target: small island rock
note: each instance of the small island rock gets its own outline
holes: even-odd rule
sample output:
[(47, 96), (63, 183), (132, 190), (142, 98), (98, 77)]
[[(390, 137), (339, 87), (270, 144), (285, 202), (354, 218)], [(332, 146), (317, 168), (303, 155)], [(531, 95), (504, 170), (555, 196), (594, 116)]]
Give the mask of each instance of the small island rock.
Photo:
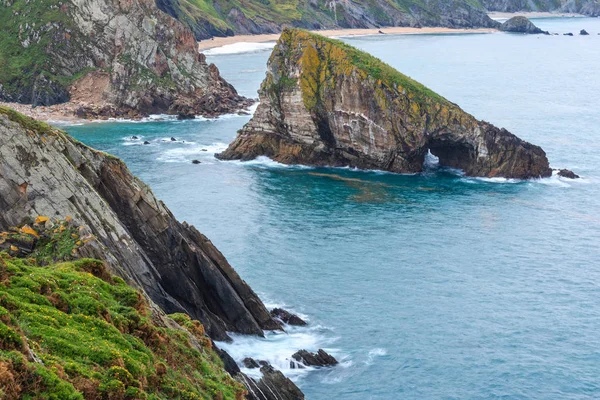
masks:
[(511, 18), (499, 26), (500, 31), (517, 33), (536, 34), (544, 34), (548, 35), (550, 33), (542, 30), (536, 26), (527, 18), (523, 16), (516, 16)]
[(300, 326), (306, 326), (307, 324), (306, 322), (296, 315), (285, 310), (280, 308), (274, 308), (270, 313), (272, 317), (280, 320), (285, 323), (289, 325)]
[(572, 171), (567, 169), (560, 169), (557, 174), (558, 175), (562, 177), (572, 179), (577, 179), (581, 177)]

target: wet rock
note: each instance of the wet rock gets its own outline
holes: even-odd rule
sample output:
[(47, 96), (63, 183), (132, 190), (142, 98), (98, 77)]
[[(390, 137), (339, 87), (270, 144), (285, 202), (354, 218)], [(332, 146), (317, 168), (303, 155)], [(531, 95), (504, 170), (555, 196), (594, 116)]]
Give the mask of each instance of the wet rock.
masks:
[(247, 357), (242, 361), (242, 364), (247, 368), (260, 368), (260, 364), (255, 360), (253, 358)]
[(304, 400), (304, 395), (296, 385), (292, 381), (270, 365), (265, 365), (260, 368), (260, 372), (264, 375), (261, 379), (257, 381), (241, 373), (236, 375), (236, 378), (246, 386), (248, 390), (247, 400)]
[(197, 117), (192, 113), (178, 113), (177, 115), (177, 119), (180, 120), (189, 120), (194, 119)]
[(380, 30), (377, 32), (380, 34), (384, 34), (386, 33)]
[(227, 160), (250, 160), (262, 155), (285, 164), (302, 164), (316, 166), (349, 166), (364, 169), (374, 169), (402, 173), (422, 172), (425, 158), (429, 151), (440, 159), (440, 165), (463, 170), (466, 176), (501, 177), (523, 179), (550, 176), (552, 172), (545, 153), (541, 148), (520, 139), (506, 130), (478, 120), (454, 104), (361, 51), (309, 32), (287, 28), (282, 34), (269, 60), (267, 76), (261, 85), (259, 105), (251, 120), (241, 129), (233, 142), (217, 158)]
[(589, 33), (584, 29), (583, 29), (580, 31), (580, 35), (589, 35)]
[(570, 33), (565, 33), (562, 35), (569, 36), (574, 36), (573, 33), (568, 32)]
[(134, 135), (134, 136), (131, 137), (132, 140), (139, 140), (139, 137)]
[(337, 360), (322, 349), (319, 349), (317, 353), (312, 353), (305, 350), (301, 350), (293, 354), (292, 357), (295, 360), (307, 366), (317, 366), (321, 367), (326, 366), (332, 366), (338, 364)]
[(557, 175), (558, 175), (562, 177), (572, 179), (577, 179), (581, 177), (572, 171), (567, 169), (559, 169)]
[(177, 141), (177, 139), (173, 137), (172, 138), (171, 136), (170, 141)]
[(148, 141), (144, 141), (143, 144), (145, 145), (147, 145), (152, 144)]
[(192, 164), (200, 164), (201, 162), (200, 160), (194, 159), (193, 161), (192, 159)]
[(306, 326), (307, 324), (306, 322), (296, 315), (285, 310), (280, 308), (276, 308), (270, 311), (271, 317), (278, 319), (287, 324), (297, 326)]
[(536, 26), (527, 18), (523, 16), (515, 16), (500, 25), (499, 30), (506, 32), (532, 34), (544, 34), (548, 35), (550, 33), (542, 30)]
[(201, 149), (202, 152), (205, 152), (209, 150), (202, 148), (204, 149)]

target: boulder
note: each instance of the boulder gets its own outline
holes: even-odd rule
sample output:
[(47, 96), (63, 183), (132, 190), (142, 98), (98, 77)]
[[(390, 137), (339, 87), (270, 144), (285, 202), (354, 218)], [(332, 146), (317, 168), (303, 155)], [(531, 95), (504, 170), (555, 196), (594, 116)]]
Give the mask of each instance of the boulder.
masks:
[(557, 175), (559, 175), (559, 176), (571, 179), (577, 179), (581, 177), (572, 171), (567, 169), (559, 169)]
[(580, 35), (589, 35), (589, 33), (584, 29), (583, 29), (580, 31)]
[(541, 30), (536, 26), (527, 18), (523, 16), (515, 16), (500, 25), (499, 30), (506, 32), (532, 34), (544, 34), (548, 35), (549, 32)]
[(285, 29), (269, 58), (267, 75), (260, 88), (260, 103), (253, 117), (240, 131), (228, 148), (216, 157), (225, 160), (249, 160), (263, 155), (285, 164), (303, 164), (317, 166), (349, 166), (364, 169), (374, 169), (402, 173), (422, 172), (425, 158), (429, 151), (438, 157), (441, 165), (461, 169), (469, 176), (500, 177), (525, 179), (550, 176), (552, 172), (545, 153), (541, 148), (520, 139), (506, 130), (478, 120), (453, 103), (373, 57), (342, 42), (297, 29)]
[(192, 159), (192, 164), (200, 164), (201, 162), (200, 160), (194, 159), (193, 161)]
[(147, 145), (152, 144), (148, 141), (144, 141), (143, 144), (145, 145)]
[[(317, 353), (312, 353), (305, 350), (301, 350), (293, 354), (292, 357), (295, 360), (307, 366), (316, 366), (320, 367), (337, 365), (338, 361), (332, 356), (326, 352), (322, 349), (319, 349)], [(294, 363), (292, 362), (290, 367), (294, 368)]]
[(195, 114), (191, 113), (190, 113), (181, 112), (177, 114), (177, 119), (180, 120), (189, 120), (194, 119), (196, 118)]
[(569, 33), (571, 32), (567, 33), (566, 33), (562, 35), (569, 36), (574, 36), (573, 33)]
[(296, 315), (285, 310), (280, 308), (276, 308), (270, 311), (270, 315), (274, 318), (278, 319), (285, 323), (289, 325), (300, 326), (306, 326), (307, 324), (306, 322)]

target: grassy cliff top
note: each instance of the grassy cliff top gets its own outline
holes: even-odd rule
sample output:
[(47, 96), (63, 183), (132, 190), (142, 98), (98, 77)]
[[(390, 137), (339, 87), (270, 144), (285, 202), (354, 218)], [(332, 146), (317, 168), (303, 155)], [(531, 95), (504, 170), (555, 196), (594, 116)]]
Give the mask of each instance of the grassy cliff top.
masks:
[(329, 38), (300, 29), (284, 29), (278, 43), (293, 52), (300, 48), (302, 53), (299, 61), (302, 66), (301, 86), (303, 93), (312, 96), (316, 95), (315, 89), (327, 81), (333, 82), (336, 75), (348, 75), (356, 73), (363, 79), (374, 79), (378, 84), (405, 95), (411, 100), (428, 104), (441, 104), (447, 106), (455, 105), (420, 83), (403, 74), (379, 59), (365, 52), (355, 48), (339, 40)]
[[(172, 317), (187, 330), (167, 328), (152, 312), (144, 297), (121, 279), (108, 273), (101, 261), (89, 259), (71, 260), (80, 240), (66, 222), (54, 222), (54, 228), (43, 234), (28, 226), (0, 234), (0, 245), (7, 250), (0, 252), (0, 398), (9, 399), (141, 399), (240, 399), (246, 391), (224, 371), (222, 362), (214, 350), (200, 323), (181, 313)], [(36, 249), (26, 258), (19, 258), (19, 245), (37, 241)]]

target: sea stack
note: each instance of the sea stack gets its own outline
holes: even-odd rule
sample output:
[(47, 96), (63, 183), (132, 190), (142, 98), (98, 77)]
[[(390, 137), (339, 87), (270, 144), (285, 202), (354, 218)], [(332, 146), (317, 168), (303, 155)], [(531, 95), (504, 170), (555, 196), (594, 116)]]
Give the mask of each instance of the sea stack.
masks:
[(253, 117), (239, 132), (237, 137), (218, 158), (226, 160), (238, 159), (248, 160), (261, 156), (267, 156), (281, 163), (320, 166), (347, 166), (404, 173), (421, 172), (425, 157), (429, 151), (438, 157), (441, 165), (461, 169), (470, 176), (518, 178), (523, 179), (550, 176), (552, 172), (545, 153), (541, 148), (524, 141), (507, 131), (475, 118), (454, 104), (374, 57), (341, 42), (297, 29), (285, 29), (282, 34), (269, 60), (267, 75), (260, 88), (260, 104)]
[(506, 32), (518, 33), (531, 34), (544, 34), (549, 35), (549, 31), (544, 31), (531, 22), (529, 19), (523, 16), (516, 16), (509, 19), (500, 25), (499, 30)]

